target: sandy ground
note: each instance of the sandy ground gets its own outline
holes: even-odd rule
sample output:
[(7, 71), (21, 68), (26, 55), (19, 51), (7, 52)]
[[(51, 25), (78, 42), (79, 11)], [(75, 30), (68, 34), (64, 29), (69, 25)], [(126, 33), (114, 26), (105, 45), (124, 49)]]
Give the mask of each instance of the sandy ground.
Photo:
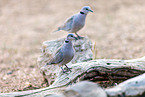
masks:
[(88, 5), (94, 10), (94, 13), (90, 13), (87, 17), (86, 24), (84, 28), (78, 33), (83, 36), (88, 36), (92, 41), (96, 42), (97, 53), (96, 58), (108, 58), (129, 59), (138, 58), (144, 56), (145, 54), (145, 2), (144, 0), (83, 0), (0, 0), (0, 92), (7, 92), (18, 91), (37, 88), (42, 88), (46, 86), (41, 84), (43, 79), (37, 66), (37, 59), (39, 55), (42, 42), (48, 40), (53, 40), (59, 38), (66, 37), (67, 33), (63, 31), (57, 33), (51, 34), (56, 28), (64, 22), (64, 20), (73, 14), (79, 12), (82, 7)]

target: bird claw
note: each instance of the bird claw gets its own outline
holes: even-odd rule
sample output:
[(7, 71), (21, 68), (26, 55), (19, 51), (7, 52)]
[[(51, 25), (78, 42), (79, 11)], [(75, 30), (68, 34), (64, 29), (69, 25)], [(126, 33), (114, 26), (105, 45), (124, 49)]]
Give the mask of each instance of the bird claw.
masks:
[(64, 70), (61, 72), (66, 73), (70, 72), (68, 71), (73, 72), (71, 70)]
[(73, 72), (70, 70), (73, 68), (67, 68), (67, 71)]
[(74, 34), (76, 34), (78, 39), (82, 39), (85, 38), (81, 36), (76, 33)]
[(83, 39), (85, 37), (80, 36), (76, 37), (79, 39)]
[(71, 69), (73, 68), (67, 68), (67, 70), (65, 70), (61, 67), (63, 73), (66, 73), (70, 71), (71, 72), (72, 72)]
[(67, 72), (63, 70), (62, 72), (65, 73)]

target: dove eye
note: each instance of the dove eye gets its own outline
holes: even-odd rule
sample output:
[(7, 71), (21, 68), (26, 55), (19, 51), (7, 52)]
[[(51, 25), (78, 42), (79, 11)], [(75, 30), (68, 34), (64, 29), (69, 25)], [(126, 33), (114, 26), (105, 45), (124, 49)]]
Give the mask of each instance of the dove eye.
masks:
[(88, 10), (88, 8), (85, 9)]

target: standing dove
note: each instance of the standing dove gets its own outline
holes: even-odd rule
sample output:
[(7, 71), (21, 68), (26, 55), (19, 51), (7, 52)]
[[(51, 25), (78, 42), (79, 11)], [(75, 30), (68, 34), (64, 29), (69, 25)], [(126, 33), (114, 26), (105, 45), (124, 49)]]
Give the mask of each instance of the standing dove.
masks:
[(53, 54), (52, 59), (51, 57), (48, 63), (46, 63), (46, 65), (50, 65), (57, 64), (60, 66), (61, 66), (61, 68), (63, 72), (64, 73), (65, 73), (64, 68), (63, 70), (62, 65), (65, 65), (67, 69), (67, 70), (71, 71), (70, 68), (68, 68), (66, 64), (68, 63), (73, 59), (74, 55), (75, 52), (72, 44), (72, 40), (74, 39), (78, 40), (77, 39), (74, 34), (70, 33), (71, 34), (68, 34), (63, 45), (59, 48), (58, 49), (54, 55)]
[(70, 33), (74, 33), (79, 37), (77, 38), (81, 38), (82, 37), (78, 35), (77, 32), (84, 27), (85, 23), (86, 15), (87, 17), (88, 12), (93, 12), (89, 6), (84, 6), (79, 13), (76, 14), (68, 18), (62, 26), (58, 27), (59, 28), (55, 31), (53, 32), (56, 32), (62, 30), (66, 31)]

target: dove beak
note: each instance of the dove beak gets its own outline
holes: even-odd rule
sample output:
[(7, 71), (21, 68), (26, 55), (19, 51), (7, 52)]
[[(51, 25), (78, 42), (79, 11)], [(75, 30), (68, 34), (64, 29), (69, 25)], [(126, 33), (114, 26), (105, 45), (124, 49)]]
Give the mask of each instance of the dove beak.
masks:
[(92, 12), (94, 11), (90, 10), (88, 11)]

